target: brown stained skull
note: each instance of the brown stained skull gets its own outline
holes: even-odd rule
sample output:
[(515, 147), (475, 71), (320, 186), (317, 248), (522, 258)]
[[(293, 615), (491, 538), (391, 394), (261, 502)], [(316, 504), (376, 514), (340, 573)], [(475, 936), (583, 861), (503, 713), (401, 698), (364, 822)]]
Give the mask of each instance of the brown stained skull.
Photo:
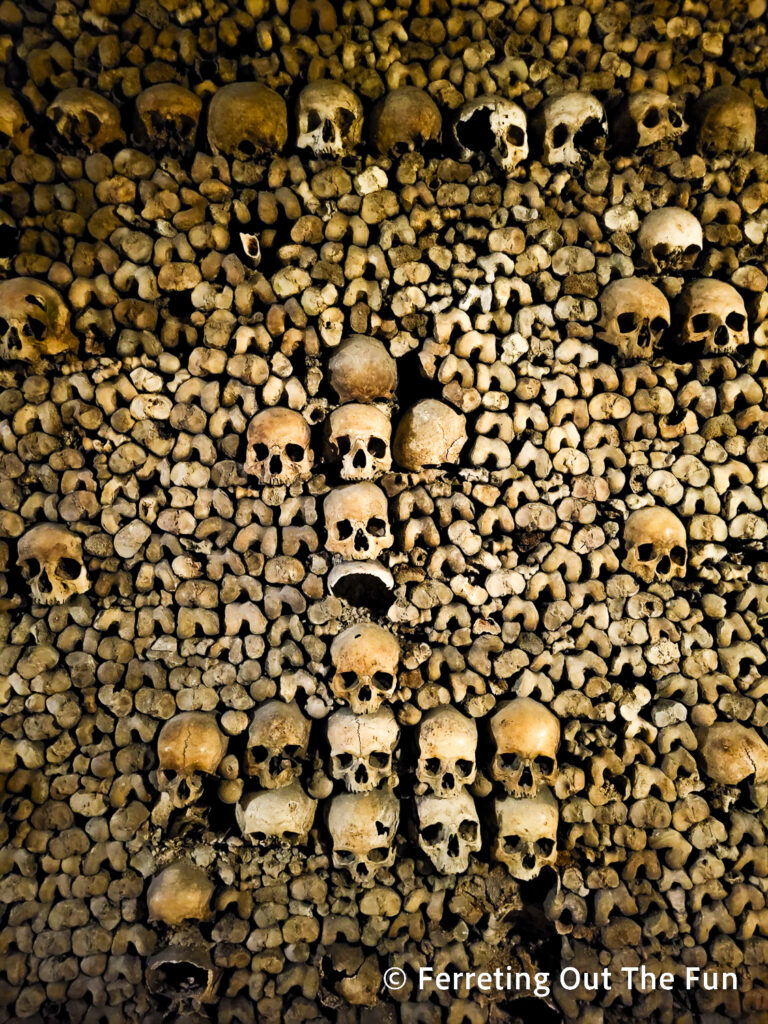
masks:
[(608, 127), (605, 110), (600, 102), (589, 93), (573, 92), (552, 97), (546, 100), (537, 116), (536, 123), (541, 144), (542, 162), (547, 166), (576, 166), (582, 163), (587, 156), (602, 152), (606, 144)]
[(624, 530), (624, 545), (627, 553), (622, 566), (647, 583), (658, 581), (667, 581), (685, 576), (687, 561), (687, 539), (684, 524), (669, 509), (657, 506), (635, 510), (627, 519)]
[(372, 480), (389, 471), (391, 464), (390, 442), (391, 436), (391, 422), (389, 416), (373, 405), (351, 403), (334, 410), (329, 417), (327, 429), (327, 447), (333, 460), (341, 463), (340, 475), (343, 480), (355, 481)]
[(651, 283), (641, 278), (631, 277), (617, 280), (607, 285), (600, 296), (601, 314), (598, 327), (602, 341), (615, 349), (620, 360), (649, 360), (653, 358), (655, 349), (671, 323), (669, 303), (663, 293)]
[(703, 250), (703, 233), (701, 225), (691, 213), (676, 207), (665, 207), (651, 212), (644, 219), (638, 233), (638, 241), (647, 265), (653, 273), (678, 273), (690, 270)]
[(366, 792), (380, 787), (393, 778), (393, 759), (400, 733), (400, 728), (390, 707), (382, 706), (377, 712), (356, 715), (350, 708), (341, 708), (330, 716), (327, 723), (327, 737), (330, 750), (331, 777), (343, 782), (348, 792)]
[(502, 784), (507, 793), (517, 798), (535, 796), (540, 787), (554, 784), (557, 774), (557, 751), (560, 740), (560, 725), (557, 717), (543, 705), (531, 698), (523, 697), (502, 703), (491, 719), (491, 732), (495, 745), (495, 752), (491, 767), (491, 778)]
[(116, 106), (99, 93), (83, 88), (69, 88), (60, 92), (47, 109), (46, 115), (53, 123), (62, 141), (70, 147), (81, 145), (90, 153), (100, 152), (104, 147), (118, 142), (125, 143), (126, 138), (121, 126), (120, 112)]
[(299, 95), (297, 113), (297, 148), (311, 150), (315, 155), (339, 158), (350, 155), (361, 142), (363, 123), (363, 113), (362, 104), (352, 89), (340, 82), (328, 80), (320, 80), (308, 84)]
[(725, 85), (704, 92), (697, 101), (695, 107), (698, 152), (704, 157), (717, 157), (746, 154), (755, 150), (756, 116), (754, 103), (748, 94), (735, 86)]
[(177, 861), (164, 868), (153, 878), (147, 893), (148, 920), (159, 921), (171, 927), (179, 925), (188, 920), (199, 921), (207, 920), (211, 915), (210, 901), (214, 890), (214, 884), (203, 869), (187, 861)]
[[(191, 1001), (197, 1005), (211, 1002), (215, 999), (214, 991), (220, 972), (212, 963), (209, 950), (201, 943), (199, 936), (195, 936), (197, 942), (193, 944), (173, 944), (149, 957), (146, 964), (146, 985), (150, 992), (174, 1003)], [(182, 1015), (174, 1015), (177, 1021), (183, 1020)]]
[(424, 716), (420, 724), (418, 735), (419, 755), (416, 772), (421, 792), (428, 790), (440, 797), (452, 796), (475, 781), (477, 769), (477, 726), (474, 720), (465, 716), (451, 705), (432, 709)]
[(256, 778), (263, 789), (277, 789), (288, 785), (298, 778), (301, 772), (302, 762), (306, 759), (310, 734), (310, 724), (296, 704), (275, 700), (271, 700), (262, 705), (254, 712), (249, 730), (245, 761), (245, 769), (247, 774)]
[(334, 867), (346, 871), (355, 882), (366, 889), (375, 884), (377, 874), (394, 863), (395, 855), (394, 841), (399, 822), (399, 803), (389, 790), (375, 790), (368, 793), (353, 793), (337, 795), (331, 800), (327, 822), (332, 842)]
[(418, 822), (418, 845), (427, 856), (438, 873), (447, 875), (467, 872), (471, 854), (481, 850), (482, 841), (479, 817), (472, 796), (463, 789), (446, 798), (430, 795), (418, 797), (416, 803)]
[(508, 99), (496, 96), (483, 96), (471, 100), (463, 106), (452, 131), (462, 159), (466, 160), (478, 155), (485, 159), (490, 156), (508, 175), (527, 158), (529, 150), (527, 119), (523, 109)]
[(665, 143), (674, 143), (688, 128), (683, 116), (682, 104), (671, 97), (653, 89), (644, 89), (629, 96), (623, 116), (618, 126), (618, 136), (625, 148), (644, 148)]
[(254, 82), (237, 82), (220, 87), (212, 98), (208, 113), (208, 139), (212, 152), (244, 161), (280, 152), (286, 143), (288, 134), (287, 106), (279, 94), (262, 83)]
[(352, 335), (343, 341), (335, 350), (328, 363), (330, 383), (341, 403), (358, 403), (369, 404), (380, 400), (387, 401), (393, 397), (397, 383), (397, 372), (396, 363), (381, 341), (364, 335)]
[(393, 454), (398, 464), (409, 471), (420, 471), (428, 468), (458, 464), (461, 452), (467, 440), (466, 418), (445, 403), (432, 399), (426, 399), (417, 403), (406, 412), (398, 425), (393, 446)]
[(32, 528), (23, 535), (18, 544), (18, 561), (22, 574), (28, 583), (34, 600), (37, 604), (48, 605), (61, 604), (76, 595), (88, 592), (89, 582), (83, 559), (81, 538), (61, 524), (44, 523)]
[(386, 493), (376, 485), (366, 482), (337, 487), (326, 496), (323, 506), (327, 536), (326, 547), (331, 552), (352, 560), (375, 559), (385, 550), (391, 547), (394, 542), (390, 526)]
[(21, 153), (29, 153), (31, 145), (32, 128), (22, 105), (10, 89), (0, 86), (0, 149), (12, 148)]
[(375, 105), (370, 120), (370, 132), (372, 143), (379, 154), (392, 157), (400, 157), (410, 152), (420, 152), (426, 143), (439, 140), (442, 124), (440, 112), (429, 94), (413, 86), (406, 86), (388, 93)]
[(533, 797), (519, 799), (509, 796), (495, 800), (496, 835), (492, 847), (492, 856), (496, 861), (505, 865), (512, 876), (518, 880), (527, 881), (537, 877), (543, 868), (554, 864), (557, 854), (557, 832), (559, 820), (559, 809), (557, 801), (549, 789), (543, 788)]
[(396, 637), (386, 629), (374, 623), (362, 622), (349, 627), (335, 638), (331, 647), (331, 658), (334, 668), (334, 675), (331, 681), (331, 689), (337, 700), (348, 704), (355, 715), (372, 714), (378, 711), (385, 700), (392, 700), (397, 684), (400, 646)]
[(76, 353), (78, 346), (77, 338), (70, 329), (70, 319), (69, 312), (59, 292), (47, 283), (29, 277), (11, 278), (0, 283), (0, 358), (6, 361), (16, 361), (28, 364), (35, 370), (43, 366), (49, 358), (66, 353)]
[(203, 776), (216, 774), (227, 749), (227, 739), (219, 728), (214, 715), (206, 712), (191, 711), (179, 713), (164, 724), (158, 736), (157, 745), (158, 768), (156, 773), (158, 789), (169, 798), (173, 808), (184, 808), (195, 802), (203, 791)]
[(194, 145), (202, 110), (202, 100), (188, 89), (174, 82), (164, 82), (145, 89), (136, 99), (136, 116), (140, 129), (140, 133), (149, 145), (162, 150), (178, 150)]
[(731, 284), (711, 278), (704, 278), (692, 282), (683, 289), (679, 301), (679, 311), (682, 323), (681, 339), (683, 344), (695, 346), (698, 355), (732, 355), (749, 341), (748, 319), (745, 303), (738, 291)]
[(274, 407), (262, 411), (251, 420), (247, 433), (247, 448), (244, 468), (246, 473), (256, 477), (261, 484), (272, 486), (287, 485), (306, 478), (311, 474), (312, 456), (310, 449), (310, 428), (303, 416), (294, 410), (281, 407)]

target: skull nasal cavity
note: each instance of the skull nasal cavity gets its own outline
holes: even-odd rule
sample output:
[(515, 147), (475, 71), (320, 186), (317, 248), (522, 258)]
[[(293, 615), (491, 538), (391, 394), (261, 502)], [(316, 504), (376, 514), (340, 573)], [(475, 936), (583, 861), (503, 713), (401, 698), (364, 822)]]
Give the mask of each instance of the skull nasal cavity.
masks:
[(456, 131), (457, 137), (464, 148), (474, 152), (488, 152), (496, 145), (496, 139), (490, 124), (490, 115), (488, 111), (481, 109), (473, 113), (467, 118), (459, 122)]

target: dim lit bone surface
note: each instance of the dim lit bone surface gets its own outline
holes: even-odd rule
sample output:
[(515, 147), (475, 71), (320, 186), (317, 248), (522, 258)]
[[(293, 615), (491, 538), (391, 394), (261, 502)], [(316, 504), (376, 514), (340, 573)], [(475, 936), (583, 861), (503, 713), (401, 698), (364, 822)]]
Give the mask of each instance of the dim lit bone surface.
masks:
[(343, 782), (349, 792), (365, 792), (377, 788), (393, 778), (393, 758), (401, 731), (391, 708), (384, 706), (377, 711), (365, 714), (355, 714), (350, 708), (342, 708), (334, 712), (327, 720), (327, 737), (330, 750), (330, 764), (332, 777)]
[(389, 790), (375, 790), (367, 793), (341, 794), (333, 797), (329, 806), (327, 823), (332, 843), (333, 867), (346, 870), (353, 880), (365, 888), (375, 884), (377, 874), (394, 863), (395, 855), (394, 841), (399, 822), (399, 803)]
[(364, 622), (353, 625), (335, 637), (331, 649), (331, 656), (334, 672), (331, 682), (331, 689), (337, 700), (347, 703), (355, 714), (370, 714), (378, 711), (385, 700), (391, 700), (396, 689), (400, 649), (398, 638), (386, 629), (374, 623)]
[(76, 595), (86, 593), (89, 588), (88, 575), (84, 564), (81, 538), (61, 524), (43, 523), (27, 531), (18, 543), (18, 561), (22, 572), (29, 585), (34, 601), (43, 605), (61, 604)]
[(203, 869), (187, 861), (177, 861), (164, 868), (153, 878), (147, 893), (147, 904), (150, 920), (160, 921), (169, 926), (176, 926), (187, 920), (200, 921), (208, 919), (211, 915), (210, 901), (213, 894), (214, 884)]
[(618, 139), (626, 149), (633, 147), (644, 148), (664, 143), (673, 144), (688, 129), (682, 111), (682, 105), (675, 99), (666, 94), (654, 89), (643, 89), (630, 95), (626, 102), (624, 113), (617, 126)]
[(381, 156), (400, 157), (411, 152), (420, 152), (426, 143), (438, 141), (441, 133), (442, 121), (439, 109), (428, 93), (413, 86), (404, 86), (387, 93), (377, 104), (371, 114), (369, 128), (372, 144)]
[(688, 553), (686, 530), (680, 519), (668, 509), (660, 506), (654, 506), (634, 511), (627, 519), (624, 529), (624, 543), (626, 555), (622, 565), (645, 582), (664, 581), (685, 577)]
[(464, 788), (446, 797), (428, 795), (417, 797), (416, 804), (418, 823), (418, 844), (440, 874), (457, 874), (467, 871), (471, 854), (479, 851), (482, 844), (480, 823), (474, 801)]
[(557, 831), (559, 819), (559, 809), (557, 801), (549, 789), (543, 788), (533, 797), (519, 799), (509, 796), (497, 799), (494, 805), (496, 832), (492, 848), (492, 856), (496, 861), (505, 865), (513, 877), (520, 880), (529, 880), (537, 877), (544, 867), (553, 864), (557, 855)]
[(548, 166), (578, 166), (589, 156), (602, 152), (606, 145), (608, 126), (605, 110), (600, 102), (590, 93), (574, 92), (555, 96), (545, 100), (537, 116), (537, 125), (540, 137), (542, 161)]
[(194, 143), (202, 111), (202, 100), (194, 93), (177, 83), (171, 82), (164, 82), (149, 87), (140, 93), (136, 99), (136, 116), (147, 143), (154, 147), (175, 149), (190, 146)]
[(342, 83), (329, 80), (320, 80), (308, 84), (299, 95), (297, 110), (297, 148), (310, 150), (317, 156), (330, 156), (338, 158), (351, 154), (360, 143), (363, 129), (363, 113), (362, 104), (352, 89)]
[(310, 723), (304, 716), (295, 702), (288, 703), (273, 699), (258, 707), (253, 713), (248, 733), (248, 743), (245, 756), (245, 769), (248, 775), (256, 778), (264, 789), (275, 789), (286, 786), (298, 778), (307, 755), (310, 735)]
[(349, 559), (376, 559), (383, 552), (392, 546), (394, 542), (390, 527), (387, 497), (384, 491), (373, 483), (363, 482), (338, 487), (332, 490), (324, 500), (323, 507), (327, 537), (326, 546), (329, 551)]
[(452, 129), (463, 160), (476, 155), (486, 157), (490, 155), (505, 172), (509, 173), (525, 160), (529, 151), (527, 119), (523, 110), (509, 99), (493, 96), (482, 96), (469, 101), (462, 109)]
[(105, 97), (90, 89), (74, 87), (60, 91), (45, 112), (60, 136), (60, 144), (76, 148), (81, 146), (91, 153), (97, 153), (106, 146), (118, 142), (126, 142), (126, 137), (121, 125), (120, 113), (117, 107)]
[(71, 330), (69, 312), (60, 293), (48, 283), (29, 277), (20, 277), (0, 282), (0, 359), (30, 364), (33, 370), (38, 369), (50, 357), (78, 351), (78, 340)]
[(216, 774), (227, 748), (227, 738), (220, 730), (213, 714), (193, 711), (179, 713), (164, 724), (158, 735), (157, 746), (157, 782), (159, 790), (170, 797), (173, 807), (178, 808), (186, 807), (198, 800), (202, 792), (204, 776)]
[(233, 83), (220, 87), (214, 94), (209, 105), (207, 117), (208, 140), (212, 152), (245, 161), (280, 151), (287, 141), (288, 129), (287, 107), (282, 97), (263, 83), (250, 81)]
[(729, 156), (749, 153), (754, 149), (757, 123), (754, 102), (744, 90), (732, 85), (724, 85), (704, 92), (699, 98), (695, 106), (698, 152), (707, 157)]
[(477, 724), (452, 706), (431, 709), (424, 717), (419, 727), (418, 738), (419, 754), (416, 773), (422, 792), (428, 790), (442, 797), (451, 796), (474, 782), (477, 771)]
[(703, 233), (701, 225), (694, 215), (685, 210), (675, 207), (667, 207), (650, 212), (644, 219), (638, 233), (638, 241), (648, 267), (655, 273), (679, 273), (692, 269), (703, 248)]
[(31, 143), (32, 127), (21, 102), (11, 89), (4, 87), (0, 87), (0, 139), (7, 143), (18, 152), (25, 153), (29, 152)]
[(517, 798), (534, 796), (542, 785), (553, 786), (557, 775), (557, 752), (560, 740), (560, 724), (556, 716), (546, 707), (533, 699), (525, 697), (503, 703), (491, 718), (491, 733), (496, 747), (491, 766), (491, 775), (509, 793)]
[(270, 845), (274, 843), (287, 846), (306, 843), (314, 821), (317, 802), (305, 793), (299, 782), (295, 781), (282, 788), (249, 793), (236, 805), (236, 819), (243, 835), (253, 843)]

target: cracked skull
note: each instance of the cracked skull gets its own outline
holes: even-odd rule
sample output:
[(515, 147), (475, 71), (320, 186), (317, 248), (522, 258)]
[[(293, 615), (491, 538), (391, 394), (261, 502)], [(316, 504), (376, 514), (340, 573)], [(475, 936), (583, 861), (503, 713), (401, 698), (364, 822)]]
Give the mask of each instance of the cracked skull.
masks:
[(332, 799), (328, 813), (328, 830), (332, 839), (334, 867), (347, 871), (353, 880), (364, 887), (371, 887), (374, 883), (378, 872), (391, 866), (395, 858), (394, 840), (399, 821), (399, 803), (389, 790), (375, 790), (368, 793), (340, 794)]
[(389, 522), (387, 497), (382, 489), (371, 483), (357, 483), (335, 488), (324, 499), (324, 512), (327, 535), (327, 550), (351, 560), (376, 559), (380, 553), (392, 546), (393, 540)]
[(226, 752), (227, 740), (219, 728), (214, 715), (206, 712), (192, 711), (179, 713), (165, 723), (159, 733), (157, 743), (158, 766), (156, 771), (158, 789), (170, 798), (173, 808), (187, 807), (198, 799), (203, 789), (203, 777), (215, 775)]
[(121, 126), (120, 112), (116, 106), (99, 93), (83, 88), (69, 88), (60, 92), (45, 112), (64, 142), (71, 147), (79, 143), (91, 153), (99, 152), (106, 146), (118, 142), (125, 143), (126, 138)]
[(544, 103), (537, 121), (541, 139), (542, 161), (546, 166), (574, 166), (583, 162), (585, 156), (602, 152), (606, 146), (608, 124), (605, 111), (601, 103), (589, 93), (573, 92), (549, 98)]
[(54, 605), (63, 603), (75, 595), (86, 593), (90, 587), (83, 559), (81, 538), (61, 524), (44, 523), (32, 528), (23, 535), (18, 544), (18, 561), (22, 574), (29, 585), (34, 602), (43, 605)]
[(697, 352), (704, 355), (732, 355), (749, 341), (747, 310), (741, 295), (732, 285), (712, 278), (704, 278), (692, 282), (685, 287), (680, 295), (679, 308), (682, 320), (681, 340), (684, 344), (696, 346)]
[(383, 156), (400, 157), (409, 152), (422, 151), (426, 143), (439, 140), (442, 126), (442, 119), (438, 108), (427, 92), (412, 86), (405, 86), (388, 93), (375, 105), (370, 118), (370, 136), (376, 150)]
[(407, 470), (416, 471), (448, 464), (456, 465), (467, 439), (466, 418), (446, 404), (437, 400), (426, 399), (417, 403), (406, 412), (398, 425), (393, 446), (393, 453), (397, 463)]
[(77, 339), (70, 329), (70, 319), (68, 310), (59, 292), (47, 283), (29, 277), (11, 278), (0, 283), (0, 359), (28, 363), (34, 369), (51, 357), (66, 353), (76, 353), (78, 346)]
[(700, 727), (697, 732), (699, 754), (704, 763), (704, 771), (709, 778), (722, 785), (735, 786), (754, 776), (754, 781), (759, 784), (768, 783), (768, 746), (756, 730), (735, 722), (720, 722)]
[(373, 405), (354, 404), (342, 405), (331, 413), (328, 423), (327, 445), (332, 458), (341, 462), (340, 475), (343, 480), (357, 481), (374, 479), (389, 470), (391, 466), (390, 442), (391, 436), (391, 423), (389, 416)]
[(663, 293), (648, 281), (633, 277), (616, 280), (605, 287), (600, 298), (601, 315), (598, 328), (603, 342), (615, 348), (621, 360), (652, 359), (656, 346), (671, 323), (669, 303)]
[(676, 515), (666, 508), (657, 505), (632, 512), (626, 521), (624, 531), (624, 543), (627, 554), (621, 565), (648, 584), (656, 580), (665, 581), (685, 576), (687, 560), (687, 539), (684, 525)]
[(280, 700), (271, 700), (262, 705), (254, 712), (249, 730), (245, 761), (247, 775), (256, 777), (263, 789), (275, 789), (286, 786), (299, 777), (302, 763), (306, 759), (310, 733), (310, 724), (295, 703), (286, 703)]
[(703, 233), (700, 223), (691, 213), (676, 207), (669, 207), (652, 211), (644, 219), (638, 233), (638, 241), (648, 267), (656, 274), (665, 273), (677, 273), (692, 269), (703, 248)]
[(340, 403), (359, 403), (368, 404), (380, 400), (388, 400), (393, 397), (397, 381), (396, 363), (381, 341), (364, 335), (352, 335), (341, 343), (330, 358), (328, 365), (330, 384), (337, 394)]
[(519, 799), (509, 796), (497, 799), (495, 804), (496, 835), (492, 848), (493, 858), (506, 866), (512, 876), (519, 880), (528, 881), (538, 876), (543, 867), (554, 864), (557, 853), (557, 832), (559, 817), (558, 803), (549, 789), (543, 788), (533, 797)]
[(560, 739), (560, 725), (558, 719), (543, 705), (529, 697), (520, 697), (502, 704), (491, 720), (491, 733), (496, 747), (491, 768), (491, 777), (502, 784), (508, 793), (518, 798), (534, 796), (541, 786), (554, 784), (557, 773), (557, 751)]
[(418, 822), (418, 845), (427, 856), (436, 870), (441, 874), (457, 874), (467, 871), (471, 854), (479, 851), (482, 844), (479, 818), (472, 796), (464, 789), (447, 798), (431, 795), (421, 796), (416, 799)]
[(246, 795), (236, 807), (236, 818), (242, 833), (254, 844), (275, 844), (289, 846), (305, 844), (314, 821), (317, 802), (306, 794), (297, 780), (279, 789), (264, 790)]
[(3, 149), (11, 147), (22, 153), (30, 152), (32, 129), (24, 109), (11, 90), (0, 86), (0, 148)]
[(331, 777), (343, 782), (349, 792), (366, 792), (378, 788), (387, 780), (392, 778), (394, 752), (399, 738), (400, 730), (391, 708), (385, 706), (370, 714), (356, 714), (348, 708), (339, 709), (330, 716), (327, 725), (327, 735), (330, 751)]
[(355, 714), (371, 714), (378, 711), (384, 700), (391, 700), (396, 688), (400, 655), (400, 647), (396, 636), (375, 623), (363, 622), (347, 628), (334, 639), (331, 648), (331, 658), (335, 671), (330, 685), (334, 696), (340, 701), (347, 703)]
[(361, 141), (363, 122), (362, 104), (351, 88), (337, 81), (321, 80), (310, 83), (300, 93), (298, 103), (298, 137), (296, 143), (298, 149), (310, 149), (316, 156), (330, 156), (338, 158), (351, 154)]
[(139, 132), (150, 145), (162, 149), (178, 150), (192, 145), (195, 140), (202, 110), (202, 100), (188, 89), (174, 82), (164, 82), (145, 89), (136, 99), (136, 115), (140, 128)]
[(298, 480), (305, 479), (311, 474), (312, 456), (310, 449), (310, 428), (303, 416), (294, 410), (281, 407), (272, 407), (259, 412), (250, 422), (247, 433), (247, 448), (244, 469), (247, 474), (255, 476), (261, 484), (273, 486), (291, 484)]
[(463, 106), (453, 129), (454, 134), (462, 159), (467, 161), (473, 155), (490, 156), (505, 172), (510, 173), (527, 158), (529, 150), (527, 120), (524, 111), (510, 100), (495, 96), (483, 96), (471, 100)]
[(243, 161), (280, 152), (287, 140), (288, 134), (287, 106), (279, 94), (262, 83), (252, 81), (232, 83), (218, 89), (211, 100), (208, 112), (208, 142), (213, 153), (231, 157)]
[(424, 716), (420, 724), (418, 735), (419, 754), (416, 775), (423, 793), (428, 789), (438, 796), (443, 797), (451, 796), (472, 783), (476, 776), (477, 727), (474, 720), (465, 716), (452, 706), (444, 706), (432, 709)]
[(682, 104), (668, 95), (652, 89), (644, 89), (631, 95), (627, 101), (626, 107), (618, 128), (618, 135), (626, 148), (643, 148), (666, 142), (673, 142), (686, 132), (687, 125), (683, 117)]
[(735, 86), (725, 85), (704, 92), (699, 98), (695, 107), (698, 137), (697, 142), (698, 153), (706, 157), (715, 157), (745, 154), (754, 150), (756, 134), (756, 116), (754, 103), (748, 94)]

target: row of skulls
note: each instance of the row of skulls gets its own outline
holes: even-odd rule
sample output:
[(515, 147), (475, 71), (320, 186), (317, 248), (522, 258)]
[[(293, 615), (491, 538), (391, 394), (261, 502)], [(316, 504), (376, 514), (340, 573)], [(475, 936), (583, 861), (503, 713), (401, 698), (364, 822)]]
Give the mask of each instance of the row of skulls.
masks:
[[(289, 136), (287, 104), (279, 94), (260, 82), (235, 82), (217, 89), (211, 100), (206, 124), (211, 152), (246, 161), (283, 150)], [(320, 80), (309, 83), (298, 96), (296, 115), (296, 146), (318, 156), (340, 158), (349, 155), (359, 146), (363, 135), (363, 106), (353, 90), (338, 81)], [(545, 165), (571, 167), (606, 145), (608, 123), (604, 107), (592, 94), (575, 92), (547, 98), (531, 123)], [(524, 161), (530, 152), (528, 119), (523, 109), (507, 98), (489, 94), (471, 100), (462, 107), (452, 126), (453, 146), (464, 160), (474, 153), (489, 153), (507, 174)], [(428, 93), (411, 85), (388, 92), (373, 108), (369, 121), (370, 142), (380, 155), (397, 157), (440, 139), (442, 128), (441, 112)], [(148, 144), (164, 149), (193, 145), (202, 113), (202, 98), (178, 83), (168, 82), (149, 87), (137, 97), (135, 111), (138, 133)], [(67, 88), (47, 107), (47, 115), (66, 145), (81, 145), (91, 152), (126, 141), (119, 109), (104, 97), (87, 88)], [(697, 102), (698, 146), (703, 156), (753, 151), (756, 131), (755, 108), (749, 96), (733, 86), (722, 86), (706, 92)], [(632, 94), (618, 120), (618, 135), (630, 135), (638, 148), (676, 140), (687, 130), (681, 103), (651, 88)], [(30, 150), (32, 129), (21, 104), (8, 89), (0, 90), (0, 131), (21, 152)]]

